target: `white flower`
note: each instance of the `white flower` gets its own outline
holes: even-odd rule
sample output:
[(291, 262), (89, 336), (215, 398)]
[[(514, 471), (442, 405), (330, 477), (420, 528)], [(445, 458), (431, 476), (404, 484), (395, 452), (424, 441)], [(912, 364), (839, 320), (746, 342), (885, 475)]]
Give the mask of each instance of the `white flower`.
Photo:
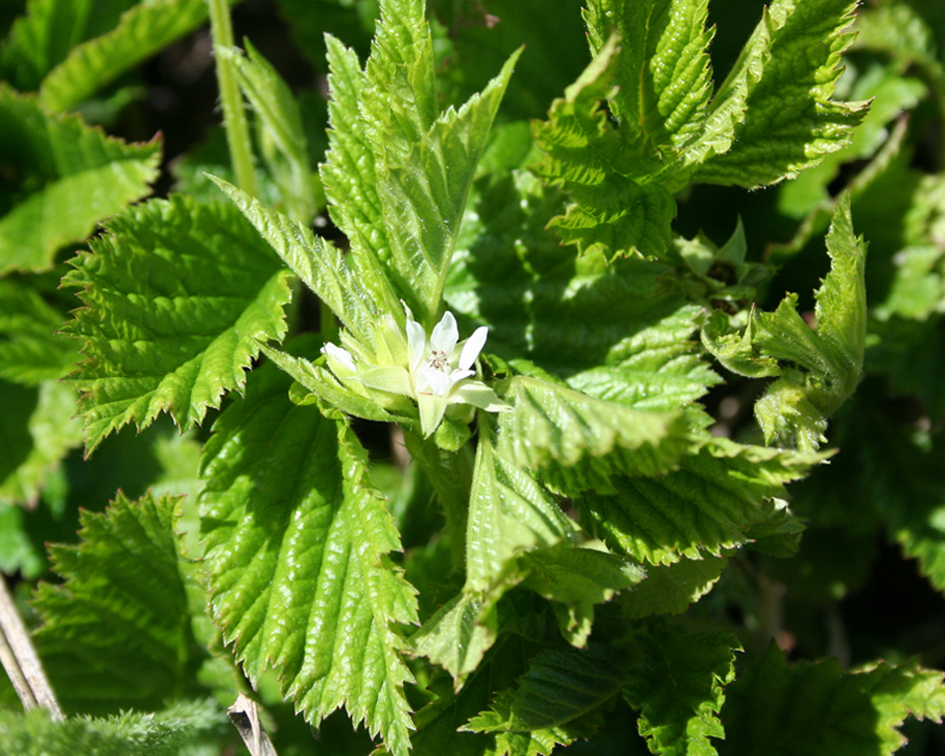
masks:
[(363, 347), (354, 350), (365, 359), (358, 360), (347, 350), (328, 343), (323, 349), (333, 374), (342, 382), (353, 389), (355, 381), (366, 389), (413, 398), (418, 405), (423, 435), (427, 437), (436, 430), (450, 405), (465, 404), (496, 413), (507, 407), (486, 384), (472, 379), (476, 374), (475, 363), (486, 341), (489, 328), (479, 327), (469, 339), (459, 343), (458, 325), (452, 313), (446, 312), (428, 339), (424, 328), (411, 318), (408, 310), (405, 335), (391, 315), (385, 315), (375, 334), (374, 354), (369, 356)]

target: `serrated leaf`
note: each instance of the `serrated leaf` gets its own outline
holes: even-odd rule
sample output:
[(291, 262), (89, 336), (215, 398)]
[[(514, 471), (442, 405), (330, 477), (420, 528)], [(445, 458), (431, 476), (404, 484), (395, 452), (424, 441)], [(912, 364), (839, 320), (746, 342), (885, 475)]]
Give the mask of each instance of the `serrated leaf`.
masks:
[[(71, 110), (104, 86), (202, 24), (208, 16), (208, 5), (205, 0), (150, 0), (141, 4), (124, 3), (128, 8), (121, 16), (116, 26), (108, 31), (68, 50), (68, 55), (45, 75), (39, 88), (39, 99), (44, 108), (54, 112)], [(96, 4), (96, 14), (101, 11)]]
[(623, 694), (630, 705), (641, 712), (638, 724), (639, 733), (647, 738), (650, 752), (667, 756), (716, 756), (716, 750), (710, 739), (726, 738), (726, 732), (718, 718), (725, 697), (723, 688), (735, 678), (734, 651), (740, 650), (738, 641), (728, 634), (710, 632), (690, 633), (656, 624), (648, 634), (637, 639), (640, 647), (634, 648), (634, 656), (638, 663), (631, 666)]
[(896, 666), (881, 662), (866, 670), (846, 672), (835, 659), (789, 666), (782, 651), (772, 644), (768, 651), (742, 674), (727, 690), (727, 703), (721, 714), (728, 738), (717, 746), (720, 756), (759, 752), (771, 754), (830, 753), (839, 756), (890, 756), (907, 742), (897, 728), (910, 716), (940, 721), (945, 711), (945, 691), (941, 672), (922, 669), (914, 659)]
[[(333, 205), (332, 216), (350, 240), (357, 269), (376, 269), (382, 262), (398, 295), (408, 304), (421, 324), (431, 328), (438, 313), (442, 290), (473, 175), (517, 56), (512, 56), (495, 79), (457, 111), (451, 108), (439, 115), (435, 84), (432, 39), (421, 0), (390, 0), (381, 4), (381, 18), (372, 54), (363, 73), (354, 53), (329, 40), (329, 56), (332, 68), (331, 147), (322, 174), (326, 192)], [(352, 134), (357, 123), (363, 134)]]
[(0, 281), (0, 378), (27, 386), (36, 386), (47, 380), (59, 379), (73, 368), (79, 357), (75, 342), (56, 333), (65, 318), (56, 308), (45, 302), (37, 292), (12, 281)]
[(629, 3), (612, 0), (592, 0), (584, 12), (592, 54), (598, 55), (613, 28), (619, 35), (622, 47), (613, 82), (618, 88), (611, 101), (611, 106), (619, 117), (625, 140), (647, 157), (658, 151), (668, 162), (703, 130), (706, 110), (712, 90), (711, 71), (708, 48), (715, 31), (707, 28), (708, 0), (651, 0)]
[(860, 102), (843, 103), (830, 99), (841, 71), (839, 64), (841, 54), (852, 41), (852, 34), (844, 30), (851, 24), (856, 3), (849, 0), (817, 0), (811, 1), (777, 0), (763, 10), (763, 15), (726, 80), (719, 87), (706, 114), (706, 132), (690, 147), (699, 165), (693, 176), (693, 181), (753, 188), (792, 178), (826, 154), (848, 145), (854, 129), (865, 116), (868, 104)]
[(533, 168), (540, 176), (553, 185), (562, 187), (572, 200), (565, 213), (552, 219), (549, 225), (556, 228), (564, 244), (575, 244), (581, 254), (598, 253), (608, 259), (635, 254), (651, 257), (661, 257), (670, 244), (670, 224), (676, 212), (676, 204), (668, 190), (658, 183), (640, 180), (657, 167), (640, 160), (638, 152), (609, 121), (600, 103), (613, 95), (611, 83), (618, 66), (617, 38), (612, 38), (600, 51), (578, 80), (566, 90), (565, 97), (553, 101), (548, 122), (534, 122), (535, 141), (545, 153), (544, 160)]
[(206, 564), (209, 570), (212, 612), (250, 679), (256, 683), (270, 665), (279, 670), (284, 695), (314, 724), (342, 705), (355, 720), (364, 720), (373, 734), (380, 732), (391, 752), (400, 756), (408, 752), (411, 722), (402, 684), (413, 680), (400, 655), (407, 645), (392, 623), (416, 623), (416, 594), (387, 554), (400, 549), (399, 537), (385, 503), (368, 478), (366, 454), (347, 425), (323, 418), (314, 408), (293, 406), (285, 395), (292, 381), (273, 366), (264, 366), (252, 376), (245, 399), (227, 409), (217, 421), (200, 466), (204, 487), (199, 499)]
[(247, 41), (247, 58), (237, 48), (218, 48), (215, 53), (231, 63), (241, 90), (251, 106), (258, 120), (259, 147), (279, 191), (285, 212), (291, 220), (305, 224), (310, 223), (316, 210), (312, 171), (309, 163), (307, 142), (303, 128), (300, 109), (288, 86), (272, 65)]
[(466, 542), (466, 579), (465, 590), (471, 593), (483, 593), (498, 588), (505, 572), (514, 567), (513, 560), (518, 554), (540, 547), (546, 547), (574, 536), (575, 525), (563, 512), (547, 491), (522, 467), (500, 453), (496, 447), (496, 432), (490, 420), (480, 413), (479, 439), (470, 495)]
[(175, 497), (154, 497), (150, 492), (134, 503), (120, 494), (103, 514), (82, 512), (82, 545), (50, 547), (54, 570), (66, 578), (64, 585), (41, 584), (32, 602), (44, 623), (35, 636), (36, 646), (59, 697), (65, 708), (89, 712), (114, 711), (122, 707), (159, 708), (167, 698), (202, 692), (195, 675), (208, 653), (195, 641), (188, 592), (195, 589), (180, 558), (175, 529), (178, 512)]
[(802, 477), (824, 457), (757, 447), (744, 446), (722, 439), (712, 439), (696, 453), (683, 457), (678, 470), (657, 478), (616, 476), (612, 482), (616, 493), (611, 495), (588, 491), (574, 501), (583, 521), (617, 552), (653, 564), (671, 564), (683, 558), (699, 559), (707, 555), (720, 555), (724, 549), (739, 546), (752, 539), (752, 530), (772, 520), (781, 521), (786, 493), (782, 484)]
[(0, 380), (0, 402), (5, 409), (0, 418), (0, 446), (4, 451), (0, 458), (0, 507), (12, 503), (35, 504), (50, 475), (57, 470), (68, 452), (81, 444), (82, 436), (81, 424), (74, 417), (76, 406), (76, 395), (70, 388), (53, 380), (45, 381), (34, 387), (23, 387)]
[(373, 342), (373, 325), (382, 312), (398, 312), (402, 310), (387, 280), (376, 269), (365, 275), (349, 266), (341, 252), (329, 242), (314, 235), (307, 225), (292, 221), (284, 215), (267, 207), (236, 187), (216, 177), (211, 177), (264, 239), (293, 271), (334, 313), (355, 336), (369, 343)]
[(475, 732), (522, 732), (554, 728), (568, 723), (596, 709), (615, 695), (624, 684), (624, 671), (602, 650), (546, 650), (539, 653), (530, 661), (528, 671), (520, 678), (512, 696), (500, 700), (499, 711), (486, 712), (470, 720), (465, 728)]
[(594, 398), (575, 390), (539, 379), (520, 376), (511, 379), (504, 398), (512, 404), (512, 409), (499, 415), (499, 455), (540, 473), (551, 486), (562, 493), (577, 494), (584, 490), (608, 491), (610, 477), (619, 474), (656, 476), (671, 470), (691, 443), (688, 424), (680, 415), (643, 412)]
[(825, 439), (826, 419), (854, 392), (862, 369), (866, 335), (865, 244), (853, 234), (848, 197), (838, 204), (826, 243), (832, 269), (815, 294), (815, 329), (808, 325), (796, 311), (796, 294), (786, 297), (773, 314), (752, 310), (748, 326), (742, 334), (725, 334), (727, 319), (721, 311), (714, 311), (703, 330), (703, 343), (729, 370), (748, 376), (779, 376), (755, 405), (755, 413), (767, 441), (794, 445), (802, 451), (815, 451)]
[[(548, 372), (564, 377), (571, 387), (595, 397), (646, 411), (675, 412), (688, 406), (721, 379), (700, 359), (703, 349), (693, 340), (695, 316), (701, 309), (689, 304), (679, 284), (676, 271), (660, 263), (624, 258), (606, 266), (600, 256), (564, 254), (554, 235), (544, 228), (557, 209), (560, 195), (522, 170), (498, 170), (475, 185), (445, 293), (451, 309), (490, 327), (488, 349), (507, 360), (523, 356)], [(517, 129), (510, 127), (499, 135), (485, 161), (528, 161), (516, 146)]]
[(623, 616), (630, 620), (638, 619), (656, 614), (680, 614), (712, 589), (728, 563), (728, 555), (708, 556), (698, 560), (684, 559), (671, 564), (647, 567), (646, 579), (621, 596), (619, 600)]
[(422, 628), (410, 639), (415, 653), (427, 657), (451, 674), (459, 687), (468, 675), (476, 670), (485, 654), (497, 638), (497, 628), (494, 616), (483, 619), (483, 601), (470, 593), (461, 592), (443, 606), (423, 624)]
[(20, 90), (31, 91), (38, 89), (45, 75), (68, 56), (71, 49), (79, 43), (108, 32), (117, 24), (121, 14), (136, 4), (136, 0), (98, 0), (93, 11), (87, 0), (28, 0), (25, 13), (14, 22), (3, 51), (3, 66), (12, 84)]
[(79, 254), (62, 284), (83, 289), (79, 296), (85, 305), (62, 330), (84, 340), (85, 360), (71, 381), (83, 393), (79, 407), (85, 423), (87, 448), (90, 453), (106, 435), (130, 422), (144, 428), (165, 410), (184, 431), (201, 422), (208, 408), (217, 406), (225, 391), (243, 388), (246, 370), (259, 351), (259, 340), (281, 339), (285, 332), (283, 308), (290, 298), (289, 274), (233, 207), (225, 203), (202, 204), (182, 195), (173, 195), (169, 201), (155, 200), (127, 211), (106, 224), (106, 234), (92, 242), (92, 252)]
[(3, 752), (23, 756), (72, 756), (80, 743), (84, 753), (100, 756), (177, 756), (200, 753), (206, 748), (218, 749), (227, 739), (230, 725), (225, 713), (215, 701), (209, 699), (203, 701), (181, 702), (152, 713), (130, 711), (100, 719), (84, 716), (54, 722), (46, 709), (35, 709), (27, 713), (0, 709), (0, 748)]
[(0, 220), (0, 274), (16, 271), (40, 271), (51, 267), (56, 253), (61, 246), (84, 239), (92, 232), (98, 222), (149, 193), (149, 184), (156, 178), (161, 146), (157, 140), (147, 144), (128, 144), (85, 125), (77, 116), (48, 115), (33, 97), (16, 93), (5, 85), (0, 85), (0, 141), (3, 159), (21, 186), (5, 198), (6, 213)]

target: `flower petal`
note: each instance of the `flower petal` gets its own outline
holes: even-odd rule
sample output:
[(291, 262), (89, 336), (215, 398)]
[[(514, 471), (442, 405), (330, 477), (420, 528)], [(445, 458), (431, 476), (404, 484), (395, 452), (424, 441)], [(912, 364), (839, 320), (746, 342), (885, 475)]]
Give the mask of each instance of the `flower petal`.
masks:
[(488, 327), (483, 326), (476, 329), (470, 338), (464, 342), (459, 360), (458, 366), (460, 370), (469, 370), (475, 362), (483, 347), (486, 341), (488, 333)]
[(420, 324), (413, 320), (408, 318), (406, 322), (408, 366), (408, 370), (412, 373), (416, 371), (425, 356), (426, 340), (426, 334), (424, 329)]
[(330, 369), (339, 378), (349, 378), (356, 374), (357, 370), (351, 354), (346, 350), (341, 348), (334, 344), (329, 342), (324, 345), (321, 351), (327, 356)]
[(417, 380), (418, 386), (418, 392), (424, 392), (428, 386), (430, 393), (438, 396), (445, 397), (448, 395), (453, 383), (449, 375), (438, 369), (431, 366), (422, 367), (418, 372), (418, 377), (427, 383), (425, 387), (421, 388), (421, 381)]
[(434, 328), (430, 338), (431, 349), (445, 353), (448, 357), (452, 353), (459, 339), (459, 333), (457, 324), (454, 316), (450, 311), (446, 311), (440, 321)]

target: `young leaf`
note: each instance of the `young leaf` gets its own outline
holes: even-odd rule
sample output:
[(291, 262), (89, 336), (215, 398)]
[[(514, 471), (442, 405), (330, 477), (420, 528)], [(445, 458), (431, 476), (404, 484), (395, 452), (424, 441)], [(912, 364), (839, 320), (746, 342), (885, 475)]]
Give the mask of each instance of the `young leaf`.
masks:
[(553, 101), (548, 122), (536, 122), (534, 128), (536, 142), (545, 153), (544, 160), (533, 169), (552, 185), (561, 186), (573, 200), (565, 214), (554, 218), (549, 225), (555, 228), (564, 243), (576, 245), (581, 254), (600, 253), (607, 259), (635, 254), (656, 258), (663, 255), (670, 242), (670, 224), (676, 213), (676, 204), (671, 194), (661, 184), (644, 180), (659, 167), (653, 160), (643, 160), (621, 132), (612, 126), (600, 102), (615, 94), (611, 84), (618, 65), (617, 39), (613, 37), (600, 51), (578, 80), (567, 89), (564, 97)]
[[(431, 329), (438, 314), (443, 286), (473, 175), (517, 56), (513, 55), (483, 92), (474, 96), (457, 111), (451, 108), (438, 116), (430, 26), (425, 21), (423, 0), (389, 0), (381, 3), (381, 18), (371, 57), (362, 73), (354, 53), (329, 42), (333, 92), (331, 150), (322, 174), (327, 196), (336, 207), (332, 216), (349, 237), (357, 268), (375, 268), (378, 260), (384, 263), (397, 294), (409, 305), (419, 323)], [(358, 122), (364, 134), (360, 138), (349, 133)], [(374, 220), (384, 218), (383, 230)]]
[(598, 533), (615, 551), (652, 564), (671, 564), (683, 558), (699, 559), (706, 555), (719, 555), (723, 550), (744, 544), (752, 538), (751, 529), (783, 516), (784, 483), (803, 477), (823, 457), (741, 445), (722, 439), (712, 439), (695, 454), (682, 457), (678, 470), (659, 477), (615, 477), (612, 482), (615, 494), (588, 491), (574, 501), (575, 505), (590, 528)]
[(467, 547), (466, 564), (467, 574), (465, 590), (473, 593), (490, 591), (498, 587), (505, 573), (514, 566), (512, 561), (517, 554), (539, 547), (545, 547), (574, 536), (575, 527), (552, 498), (523, 467), (496, 450), (496, 433), (485, 413), (480, 413), (480, 434), (470, 496), (466, 541)]
[(770, 314), (752, 310), (748, 327), (742, 335), (724, 335), (724, 313), (715, 310), (703, 331), (703, 343), (731, 371), (751, 376), (781, 376), (755, 405), (755, 413), (768, 442), (794, 443), (801, 451), (815, 451), (825, 439), (826, 420), (855, 390), (862, 368), (866, 334), (865, 245), (853, 232), (848, 198), (839, 203), (827, 240), (827, 250), (831, 260), (831, 270), (816, 293), (816, 330), (810, 327), (796, 311), (796, 295), (790, 295)]
[(155, 179), (160, 158), (160, 141), (144, 144), (127, 144), (85, 125), (77, 116), (51, 116), (41, 109), (34, 97), (19, 94), (0, 84), (0, 141), (4, 146), (4, 159), (23, 183), (16, 201), (0, 220), (0, 274), (16, 271), (38, 271), (50, 268), (60, 246), (83, 239), (91, 233), (98, 222), (148, 193), (150, 183)]
[[(137, 5), (130, 3), (115, 27), (95, 38), (71, 47), (67, 56), (45, 75), (39, 88), (39, 100), (43, 107), (52, 112), (72, 110), (100, 89), (140, 63), (148, 59), (180, 37), (192, 31), (206, 20), (208, 13), (207, 0), (151, 0)], [(96, 15), (102, 11), (96, 6)]]
[(229, 183), (215, 177), (210, 177), (234, 203), (262, 237), (303, 282), (328, 306), (345, 326), (358, 338), (367, 343), (373, 343), (374, 325), (382, 313), (402, 313), (402, 308), (384, 275), (378, 269), (356, 270), (349, 266), (343, 254), (329, 242), (315, 236), (307, 225), (292, 221), (284, 215), (267, 207)]
[(0, 748), (3, 752), (20, 756), (73, 756), (79, 743), (83, 753), (99, 756), (176, 756), (199, 753), (211, 748), (215, 751), (230, 737), (230, 725), (225, 714), (215, 701), (208, 699), (203, 701), (181, 702), (153, 713), (127, 712), (100, 719), (85, 716), (70, 718), (64, 721), (53, 721), (45, 709), (36, 709), (25, 713), (0, 709)]
[(0, 380), (0, 402), (5, 409), (0, 418), (0, 447), (5, 451), (0, 457), (0, 507), (12, 503), (35, 504), (50, 475), (57, 469), (70, 450), (81, 444), (82, 436), (81, 423), (75, 418), (76, 400), (74, 393), (68, 387), (53, 380), (47, 380), (34, 387), (24, 387)]
[(73, 368), (79, 357), (74, 341), (55, 333), (65, 318), (58, 310), (45, 302), (37, 292), (12, 281), (0, 281), (0, 378), (23, 385), (35, 386), (47, 380), (55, 380), (62, 377)]
[(104, 514), (82, 513), (81, 546), (52, 546), (50, 551), (55, 571), (68, 578), (63, 585), (40, 584), (33, 603), (44, 623), (35, 636), (38, 651), (65, 708), (83, 711), (114, 711), (121, 707), (159, 708), (168, 697), (205, 692), (195, 676), (208, 653), (195, 641), (188, 593), (200, 589), (189, 577), (181, 559), (175, 532), (178, 500), (171, 497), (156, 498), (149, 493), (134, 503), (120, 494)]
[(618, 88), (610, 103), (625, 130), (624, 138), (632, 149), (649, 158), (658, 152), (669, 162), (705, 128), (705, 112), (712, 91), (711, 70), (708, 47), (715, 30), (707, 30), (708, 0), (646, 0), (642, 2), (623, 2), (616, 0), (591, 0), (585, 13), (592, 54), (597, 55), (603, 48), (613, 28), (619, 35), (621, 50), (613, 81)]
[(288, 86), (266, 59), (247, 41), (248, 59), (237, 48), (217, 48), (215, 54), (231, 61), (240, 87), (257, 117), (260, 148), (277, 186), (287, 215), (291, 220), (304, 224), (310, 223), (316, 210), (312, 171), (309, 163), (307, 142), (303, 129), (300, 109)]
[(578, 391), (543, 380), (521, 376), (511, 379), (505, 397), (513, 406), (512, 410), (501, 414), (499, 418), (500, 439), (498, 449), (500, 455), (524, 467), (540, 472), (556, 490), (572, 494), (591, 489), (607, 491), (610, 477), (617, 474), (657, 476), (672, 469), (691, 443), (688, 424), (680, 415), (642, 412), (591, 397)]
[(726, 733), (717, 717), (725, 699), (723, 688), (735, 678), (734, 651), (740, 650), (737, 640), (728, 634), (712, 632), (688, 633), (656, 624), (650, 633), (639, 637), (633, 653), (637, 663), (631, 666), (623, 693), (628, 703), (640, 712), (638, 727), (640, 734), (647, 738), (651, 753), (669, 756), (686, 756), (690, 754), (713, 756), (716, 752), (709, 739), (726, 738)]
[(854, 129), (865, 116), (868, 104), (860, 102), (842, 103), (830, 99), (841, 70), (838, 61), (854, 35), (844, 30), (851, 24), (856, 3), (849, 0), (815, 0), (806, 2), (776, 0), (768, 8), (743, 49), (739, 59), (715, 95), (707, 112), (705, 133), (688, 149), (693, 153), (688, 161), (700, 164), (692, 178), (696, 181), (753, 188), (792, 178), (826, 154), (848, 145)]
[(782, 651), (775, 644), (727, 689), (727, 703), (721, 714), (727, 737), (718, 747), (719, 756), (763, 752), (776, 756), (800, 753), (830, 753), (839, 756), (890, 756), (907, 742), (897, 728), (910, 716), (940, 721), (945, 712), (945, 688), (940, 671), (922, 669), (915, 659), (895, 666), (882, 662), (864, 670), (849, 672), (843, 670), (835, 659), (789, 666)]
[(161, 411), (168, 411), (183, 430), (201, 422), (208, 408), (217, 406), (224, 391), (243, 388), (245, 370), (259, 352), (259, 340), (281, 339), (285, 332), (282, 307), (289, 301), (288, 272), (232, 206), (224, 203), (202, 204), (180, 194), (167, 201), (157, 200), (130, 209), (106, 224), (107, 234), (92, 242), (92, 253), (81, 253), (73, 262), (76, 268), (64, 277), (64, 285), (83, 288), (79, 295), (85, 304), (63, 330), (86, 341), (83, 353), (87, 358), (71, 380), (83, 394), (79, 408), (85, 422), (87, 448), (90, 453), (106, 435), (130, 422), (145, 428)]
[(390, 752), (402, 756), (409, 750), (411, 722), (402, 684), (413, 680), (400, 655), (407, 644), (392, 624), (417, 622), (415, 592), (387, 554), (400, 549), (399, 537), (385, 503), (368, 478), (366, 454), (347, 425), (328, 420), (311, 407), (296, 407), (285, 397), (292, 380), (268, 364), (252, 375), (245, 399), (227, 409), (217, 421), (200, 466), (204, 487), (200, 497), (201, 526), (210, 581), (212, 613), (251, 681), (255, 683), (270, 665), (279, 670), (284, 694), (315, 725), (341, 705), (357, 720), (365, 720), (372, 734), (381, 733)]

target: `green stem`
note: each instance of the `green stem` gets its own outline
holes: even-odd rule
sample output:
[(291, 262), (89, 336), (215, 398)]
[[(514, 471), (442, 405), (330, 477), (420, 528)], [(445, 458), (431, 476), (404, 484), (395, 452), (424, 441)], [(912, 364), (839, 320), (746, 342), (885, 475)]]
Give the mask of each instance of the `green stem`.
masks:
[(445, 451), (439, 448), (432, 439), (424, 440), (405, 430), (404, 435), (406, 447), (411, 456), (429, 478), (444, 513), (447, 523), (446, 534), (449, 541), (454, 570), (464, 569), (468, 508), (474, 461), (474, 456), (468, 444), (455, 453)]
[[(256, 179), (252, 145), (241, 93), (230, 62), (221, 56), (215, 56), (215, 63), (228, 146), (237, 184), (241, 189), (254, 197), (259, 197), (259, 189)], [(214, 48), (233, 47), (234, 41), (228, 4), (226, 0), (208, 0), (210, 13), (211, 31)]]

